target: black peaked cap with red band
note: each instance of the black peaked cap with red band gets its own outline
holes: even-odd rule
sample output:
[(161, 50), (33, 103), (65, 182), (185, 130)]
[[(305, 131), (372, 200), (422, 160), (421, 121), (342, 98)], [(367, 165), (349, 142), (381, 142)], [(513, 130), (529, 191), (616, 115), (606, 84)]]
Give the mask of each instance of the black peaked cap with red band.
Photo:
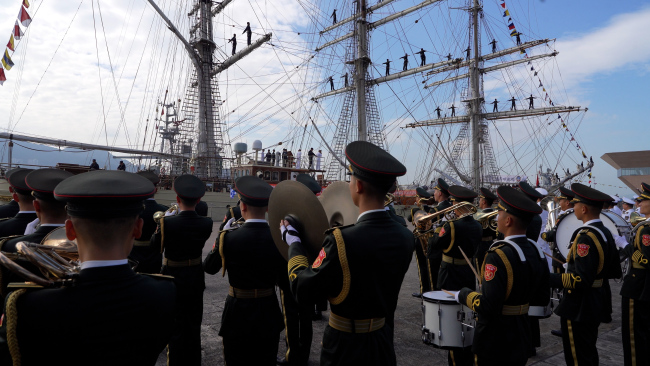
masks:
[(135, 173), (146, 178), (151, 181), (154, 185), (157, 185), (160, 181), (160, 177), (156, 174), (150, 171), (142, 171)]
[(539, 199), (543, 198), (544, 196), (531, 186), (525, 181), (519, 181), (518, 185), (520, 189), (527, 197), (535, 202)]
[(315, 194), (319, 194), (322, 190), (322, 188), (320, 184), (311, 176), (309, 174), (301, 173), (296, 176), (296, 181), (297, 181), (303, 184), (308, 188)]
[(248, 205), (258, 207), (263, 207), (268, 206), (269, 197), (273, 189), (274, 188), (261, 179), (253, 176), (245, 176), (238, 178), (235, 182), (235, 190), (239, 193), (242, 202)]
[(7, 179), (12, 188), (18, 193), (25, 195), (31, 194), (31, 189), (27, 185), (25, 181), (26, 176), (35, 170), (31, 169), (19, 168), (21, 169), (12, 170), (10, 174)]
[(420, 187), (417, 187), (416, 190), (417, 195), (422, 198), (430, 198), (431, 196), (431, 194), (427, 192), (424, 188)]
[(73, 176), (73, 174), (64, 170), (47, 168), (48, 169), (41, 169), (32, 171), (26, 176), (25, 181), (27, 185), (32, 191), (34, 197), (42, 200), (55, 201), (53, 193), (57, 185), (69, 177)]
[(447, 195), (449, 195), (449, 190), (448, 192), (449, 186), (442, 178), (438, 178), (437, 183), (437, 185), (433, 188), (440, 191), (446, 194)]
[(450, 195), (451, 199), (455, 201), (461, 201), (472, 202), (478, 195), (477, 193), (467, 188), (457, 185), (453, 185), (455, 186), (450, 186), (448, 190)]
[(374, 144), (364, 141), (354, 141), (347, 145), (345, 151), (346, 156), (350, 163), (350, 167), (352, 174), (361, 180), (365, 181), (388, 191), (398, 176), (402, 176), (406, 174), (406, 167), (395, 158), (387, 152)]
[(642, 182), (639, 191), (640, 195), (634, 200), (639, 201), (646, 200), (650, 200), (650, 185)]
[(488, 189), (483, 187), (481, 187), (479, 197), (485, 198), (493, 201), (498, 199), (498, 197)]
[(134, 216), (140, 214), (144, 208), (143, 201), (153, 195), (155, 191), (154, 185), (147, 179), (136, 174), (119, 171), (96, 170), (72, 176), (59, 183), (54, 190), (54, 196), (56, 200), (65, 202), (68, 215), (73, 217), (92, 218), (114, 218)]
[(566, 199), (571, 200), (574, 198), (575, 194), (569, 189), (562, 186), (560, 186), (559, 189), (560, 193), (558, 196), (558, 198), (562, 199), (562, 198)]
[(173, 184), (173, 188), (177, 195), (182, 198), (188, 200), (197, 200), (204, 196), (205, 192), (205, 183), (195, 176), (187, 174), (179, 176), (175, 179)]
[(508, 186), (502, 186), (497, 189), (497, 195), (499, 199), (498, 209), (506, 211), (508, 213), (518, 217), (529, 218), (541, 214), (542, 208), (533, 201), (524, 193)]
[(608, 203), (612, 201), (612, 197), (609, 195), (580, 183), (574, 183), (571, 185), (571, 189), (575, 196), (572, 201), (572, 202), (576, 203), (580, 202), (588, 205), (595, 206), (603, 207), (603, 203)]

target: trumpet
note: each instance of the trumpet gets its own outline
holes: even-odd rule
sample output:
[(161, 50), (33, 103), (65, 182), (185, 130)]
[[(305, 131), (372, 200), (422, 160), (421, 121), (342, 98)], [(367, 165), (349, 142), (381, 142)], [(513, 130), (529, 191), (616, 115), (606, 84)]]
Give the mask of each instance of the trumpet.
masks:
[(481, 212), (477, 212), (474, 217), (482, 226), (484, 230), (490, 229), (496, 232), (497, 228), (497, 224), (496, 217), (498, 214), (498, 210), (494, 209), (487, 208)]
[(635, 227), (640, 223), (646, 220), (646, 217), (641, 216), (639, 213), (635, 212), (634, 212), (630, 215), (629, 220), (630, 224), (634, 227)]
[(170, 208), (165, 211), (158, 211), (154, 213), (153, 218), (157, 225), (159, 225), (162, 218), (166, 216), (173, 216), (177, 215), (180, 211), (178, 204), (174, 202), (170, 206)]
[[(449, 221), (455, 221), (470, 215), (473, 215), (477, 212), (477, 208), (471, 203), (463, 201), (453, 205), (450, 207), (440, 211), (430, 214), (422, 214), (418, 215), (419, 211), (414, 215), (413, 222), (415, 222), (416, 230), (416, 237), (428, 234), (433, 228), (433, 220), (443, 216)], [(453, 213), (458, 210), (458, 214)]]

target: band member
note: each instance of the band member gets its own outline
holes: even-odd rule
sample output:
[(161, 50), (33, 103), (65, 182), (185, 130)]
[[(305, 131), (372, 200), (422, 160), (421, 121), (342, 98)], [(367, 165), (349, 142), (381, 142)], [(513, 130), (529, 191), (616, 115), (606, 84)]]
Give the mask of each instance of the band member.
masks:
[[(482, 237), (473, 259), (476, 269), (481, 269), (486, 252), (492, 244), (497, 235), (496, 231), (488, 225), (487, 227), (482, 228)], [(486, 188), (480, 188), (479, 199), (479, 209), (483, 210), (483, 214), (492, 210), (493, 203), (499, 199), (496, 195)]]
[(397, 177), (406, 174), (406, 168), (386, 151), (368, 142), (356, 141), (349, 144), (345, 150), (352, 174), (349, 186), (353, 201), (359, 207), (360, 215), (356, 224), (330, 229), (316, 260), (311, 265), (307, 260), (307, 254), (294, 227), (284, 219), (281, 228), (284, 239), (289, 245), (289, 278), (292, 291), (299, 303), (310, 303), (324, 295), (328, 297), (331, 305), (329, 323), (324, 332), (320, 365), (352, 364), (395, 365), (396, 360), (393, 342), (394, 314), (402, 281), (412, 258), (414, 238), (411, 232), (392, 219), (384, 209), (384, 197)]
[[(14, 217), (19, 211), (19, 206), (17, 201), (13, 199), (6, 204), (0, 206), (0, 220), (2, 219)], [(22, 168), (16, 168), (10, 170), (5, 173), (5, 179), (7, 179), (15, 171), (16, 171)], [(13, 195), (13, 188), (9, 185), (9, 190)]]
[(155, 233), (151, 238), (151, 245), (164, 253), (162, 274), (173, 276), (177, 288), (175, 324), (176, 330), (168, 346), (168, 365), (201, 365), (201, 327), (203, 311), (203, 294), (205, 287), (204, 272), (202, 266), (202, 250), (212, 231), (212, 219), (198, 215), (194, 209), (205, 193), (205, 185), (197, 176), (183, 175), (175, 179), (173, 188), (177, 195), (176, 201), (181, 212), (177, 215), (164, 217), (160, 221)]
[[(57, 201), (54, 197), (53, 193), (56, 185), (74, 174), (58, 169), (41, 169), (32, 171), (25, 178), (26, 185), (32, 190), (32, 195), (34, 198), (33, 205), (40, 222), (38, 227), (33, 233), (23, 236), (8, 237), (0, 241), (0, 250), (4, 252), (13, 253), (17, 253), (16, 243), (23, 241), (40, 244), (47, 234), (56, 229), (65, 225), (67, 217), (65, 206), (65, 202)], [(6, 294), (7, 285), (11, 282), (21, 281), (20, 277), (2, 267), (2, 287), (0, 291), (0, 295), (3, 299)], [(27, 261), (21, 261), (21, 265), (35, 274), (40, 274), (39, 270)]]
[(0, 220), (0, 237), (7, 237), (13, 235), (23, 235), (28, 224), (38, 218), (37, 217), (33, 204), (34, 197), (30, 195), (32, 190), (27, 186), (25, 179), (26, 176), (34, 170), (30, 169), (16, 169), (8, 176), (8, 181), (12, 190), (12, 197), (14, 201), (18, 202), (19, 210), (17, 214), (13, 217), (5, 220)]
[[(407, 227), (407, 224), (405, 219), (401, 216), (397, 214), (394, 208), (394, 202), (390, 202), (389, 204), (385, 206), (385, 209), (390, 215), (393, 219), (405, 227)], [(392, 195), (397, 189), (397, 182), (395, 182), (391, 188), (390, 188), (388, 193)]]
[[(558, 217), (565, 213), (570, 209), (573, 209), (574, 205), (572, 201), (575, 196), (571, 190), (561, 186), (559, 189), (559, 193), (556, 198), (558, 203), (560, 207), (560, 210), (558, 214)], [(553, 224), (557, 225), (557, 222)]]
[[(542, 223), (542, 219), (540, 215), (533, 216), (533, 218), (528, 228), (526, 233), (527, 237), (535, 242), (539, 239), (541, 231), (543, 230)], [(532, 187), (525, 181), (521, 181), (518, 185), (520, 191), (524, 193), (531, 200), (536, 203), (544, 197), (544, 196)]]
[(505, 238), (494, 243), (488, 251), (481, 271), (482, 283), (481, 292), (475, 292), (468, 288), (464, 288), (456, 294), (458, 302), (466, 305), (478, 314), (478, 320), (474, 335), (472, 350), (476, 356), (475, 360), (477, 365), (525, 365), (532, 351), (532, 346), (528, 318), (529, 305), (536, 289), (544, 286), (548, 287), (547, 279), (548, 271), (543, 265), (539, 250), (526, 238), (526, 231), (531, 220), (541, 212), (541, 208), (523, 194), (512, 188), (503, 186), (496, 189), (499, 200), (497, 226)]
[(608, 279), (622, 276), (618, 255), (612, 235), (599, 218), (604, 203), (611, 200), (610, 196), (594, 189), (575, 182), (570, 188), (575, 193), (574, 204), (575, 216), (585, 224), (574, 232), (570, 249), (567, 259), (566, 273), (559, 274), (551, 273), (550, 282), (552, 287), (564, 288), (564, 294), (554, 312), (561, 317), (562, 336), (566, 365), (598, 365), (598, 355), (596, 344), (598, 327), (601, 322), (611, 320), (611, 296), (604, 284)]
[(622, 210), (623, 215), (622, 216), (625, 220), (629, 222), (630, 218), (630, 216), (634, 211), (634, 204), (635, 204), (634, 200), (630, 199), (626, 197), (623, 197), (622, 200), (623, 201), (622, 205), (623, 211)]
[[(168, 207), (157, 203), (155, 198), (151, 197), (144, 201), (145, 208), (140, 217), (142, 218), (144, 223), (141, 236), (134, 241), (134, 246), (128, 258), (138, 263), (134, 270), (140, 273), (160, 273), (162, 264), (162, 254), (159, 247), (151, 247), (150, 240), (156, 229), (156, 224), (153, 218), (154, 213), (161, 211), (166, 211)], [(147, 179), (156, 187), (160, 180), (159, 176), (149, 171), (135, 173)]]
[[(437, 184), (434, 188), (434, 199), (438, 204), (430, 210), (430, 213), (438, 212), (447, 208), (451, 207), (452, 203), (449, 199), (449, 186), (442, 178), (438, 178)], [(442, 250), (438, 249), (426, 251), (426, 256), (429, 260), (431, 279), (431, 289), (440, 290), (437, 286), (438, 280), (438, 275), (442, 260), (443, 254)], [(447, 220), (443, 217), (439, 217), (437, 221), (441, 222)]]
[[(65, 224), (67, 239), (77, 241), (81, 270), (69, 287), (42, 289), (33, 284), (12, 284), (14, 290), (7, 298), (0, 334), (0, 364), (45, 365), (127, 364), (142, 365), (155, 365), (158, 357), (170, 338), (172, 326), (168, 322), (173, 316), (175, 301), (175, 287), (173, 281), (162, 276), (137, 275), (126, 262), (134, 239), (140, 236), (143, 223), (139, 215), (143, 208), (143, 200), (155, 191), (150, 181), (135, 174), (116, 171), (92, 171), (67, 178), (55, 187), (54, 196), (58, 201), (66, 203), (69, 217)], [(69, 330), (62, 336), (43, 337), (43, 330)], [(75, 346), (71, 357), (71, 345)]]
[[(225, 302), (219, 334), (223, 339), (224, 358), (227, 365), (275, 365), (280, 333), (284, 327), (282, 315), (279, 308), (274, 285), (279, 284), (286, 288), (286, 262), (279, 253), (273, 241), (268, 223), (265, 219), (272, 187), (261, 179), (251, 176), (244, 176), (236, 180), (235, 189), (241, 197), (240, 207), (245, 223), (239, 228), (221, 232), (212, 250), (205, 260), (203, 269), (210, 274), (215, 274), (221, 270), (223, 275), (228, 271), (229, 293)], [(254, 335), (255, 349), (251, 349), (251, 335)]]
[(236, 205), (233, 208), (232, 206), (228, 207), (228, 210), (225, 215), (222, 223), (220, 224), (219, 231), (223, 230), (225, 226), (228, 222), (230, 222), (232, 227), (233, 223), (240, 220), (242, 217), (240, 207), (240, 201), (238, 201)]
[[(436, 233), (429, 239), (427, 256), (434, 251), (441, 251), (443, 254), (438, 276), (438, 280), (436, 288), (451, 291), (458, 291), (465, 287), (474, 290), (476, 281), (469, 264), (461, 252), (462, 250), (467, 257), (473, 256), (477, 249), (481, 240), (482, 234), (481, 224), (476, 221), (471, 214), (464, 214), (469, 211), (461, 207), (453, 211), (458, 219), (446, 221), (443, 226), (436, 229)], [(460, 348), (449, 350), (448, 359), (449, 365), (472, 365), (474, 358), (469, 347), (466, 349)], [(452, 204), (466, 202), (470, 203), (477, 197), (477, 193), (460, 186), (450, 186), (448, 190)]]
[[(622, 332), (625, 366), (642, 365), (650, 365), (650, 315), (648, 311), (650, 307), (650, 282), (648, 258), (650, 258), (650, 218), (635, 226), (634, 242), (626, 246), (624, 250), (630, 259), (630, 270), (625, 276), (621, 291), (622, 301), (621, 305), (622, 313)], [(637, 199), (641, 213), (647, 217), (650, 213), (650, 185), (642, 182), (640, 195)]]
[[(411, 295), (415, 297), (420, 297), (422, 293), (432, 291), (435, 286), (432, 279), (430, 260), (428, 259), (426, 253), (427, 239), (425, 235), (424, 237), (415, 239), (415, 245), (416, 263), (418, 267), (418, 275), (420, 283), (420, 291)], [(417, 227), (417, 222), (413, 222), (414, 218), (415, 213), (422, 210), (428, 213), (430, 211), (430, 207), (420, 202), (426, 202), (432, 198), (430, 193), (428, 193), (423, 187), (416, 187), (416, 204), (422, 208), (415, 208), (411, 209), (411, 214), (409, 218), (413, 223), (414, 227)]]

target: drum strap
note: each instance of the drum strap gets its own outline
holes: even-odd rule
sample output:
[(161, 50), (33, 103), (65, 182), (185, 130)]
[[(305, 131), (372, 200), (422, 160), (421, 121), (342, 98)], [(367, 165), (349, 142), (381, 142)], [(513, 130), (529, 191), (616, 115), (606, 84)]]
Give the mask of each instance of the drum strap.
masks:
[[(526, 259), (520, 247), (514, 241), (504, 239), (500, 241), (507, 243), (508, 244), (516, 250), (518, 254), (520, 259), (522, 262), (526, 262)], [(535, 247), (537, 247), (536, 245), (535, 243)]]
[(543, 251), (532, 239), (528, 239), (528, 240), (538, 251), (541, 259), (545, 259), (545, 255)]

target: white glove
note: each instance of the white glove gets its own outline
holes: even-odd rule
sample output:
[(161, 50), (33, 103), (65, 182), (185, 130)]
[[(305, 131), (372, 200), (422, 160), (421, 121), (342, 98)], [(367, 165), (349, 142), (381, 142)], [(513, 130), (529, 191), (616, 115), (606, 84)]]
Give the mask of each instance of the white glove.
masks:
[(168, 216), (172, 216), (177, 214), (178, 212), (178, 208), (177, 208), (173, 211), (169, 212), (165, 212), (165, 217)]
[(231, 229), (235, 227), (239, 227), (239, 225), (233, 223), (236, 221), (234, 217), (229, 219), (223, 228), (223, 230), (227, 230)]
[(564, 269), (567, 269), (567, 263), (563, 263), (562, 265)]
[(614, 235), (613, 233), (613, 235), (615, 239), (615, 243), (616, 247), (621, 249), (625, 248), (628, 244), (627, 240), (622, 236)]
[(291, 246), (292, 244), (297, 242), (300, 243), (301, 241), (299, 234), (293, 226), (289, 225), (286, 226), (281, 223), (281, 224), (280, 228), (283, 240), (287, 245)]
[(41, 219), (37, 218), (35, 220), (29, 223), (26, 227), (25, 232), (24, 230), (24, 235), (28, 235), (33, 233), (35, 232), (37, 227), (40, 222), (40, 220)]

